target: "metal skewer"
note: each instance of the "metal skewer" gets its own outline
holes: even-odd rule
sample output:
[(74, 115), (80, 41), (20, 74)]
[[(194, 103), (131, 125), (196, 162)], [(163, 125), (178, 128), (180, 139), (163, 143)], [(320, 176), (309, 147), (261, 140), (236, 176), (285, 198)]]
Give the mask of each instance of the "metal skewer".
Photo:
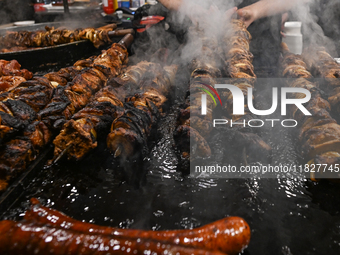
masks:
[(120, 145), (118, 145), (118, 147), (115, 152), (114, 154), (114, 158), (116, 158), (120, 156), (122, 152), (122, 146)]
[(51, 167), (52, 166), (58, 163), (59, 160), (63, 158), (71, 147), (72, 147), (73, 143), (72, 141), (53, 161), (53, 158), (52, 160), (48, 162), (47, 166)]

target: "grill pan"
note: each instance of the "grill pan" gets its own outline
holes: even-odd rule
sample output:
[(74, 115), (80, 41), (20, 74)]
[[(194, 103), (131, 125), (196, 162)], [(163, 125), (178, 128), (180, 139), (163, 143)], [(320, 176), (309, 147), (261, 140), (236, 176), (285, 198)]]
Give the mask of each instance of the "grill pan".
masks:
[[(66, 66), (73, 65), (77, 60), (100, 54), (100, 50), (96, 49), (90, 41), (85, 40), (70, 43), (34, 49), (4, 53), (0, 53), (0, 59), (9, 60), (17, 60), (23, 68), (27, 69), (33, 72), (40, 72), (52, 69), (56, 70)], [(107, 24), (95, 23), (83, 24), (79, 25), (70, 23), (58, 22), (51, 22), (47, 23), (40, 23), (29, 26), (11, 27), (3, 29), (0, 29), (0, 36), (5, 34), (8, 31), (29, 31), (44, 30), (45, 26), (58, 28), (63, 26), (69, 29), (73, 29), (81, 27), (99, 27)], [(118, 42), (122, 37), (111, 38), (113, 42)]]

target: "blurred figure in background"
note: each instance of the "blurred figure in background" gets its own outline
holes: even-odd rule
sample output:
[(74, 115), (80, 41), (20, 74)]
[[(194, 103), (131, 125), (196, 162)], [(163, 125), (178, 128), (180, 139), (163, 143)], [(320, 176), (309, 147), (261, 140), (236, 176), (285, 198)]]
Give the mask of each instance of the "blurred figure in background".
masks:
[[(255, 69), (258, 67), (270, 67), (277, 66), (277, 62), (280, 54), (281, 32), (283, 22), (287, 17), (285, 14), (283, 20), (283, 14), (298, 5), (309, 2), (311, 0), (259, 0), (261, 1), (253, 0), (234, 1), (222, 0), (212, 1), (210, 2), (217, 5), (226, 5), (230, 6), (231, 2), (239, 5), (226, 11), (225, 16), (228, 20), (234, 13), (237, 13), (238, 18), (242, 19), (247, 27), (253, 38), (250, 44), (250, 50), (254, 55), (254, 63)], [(174, 10), (180, 10), (181, 6), (184, 2), (192, 2), (194, 1), (180, 0), (158, 0), (168, 8)], [(192, 10), (193, 17), (204, 10), (199, 6), (192, 6), (193, 12)], [(210, 13), (209, 15), (214, 15)]]
[(17, 21), (28, 20), (32, 20), (34, 17), (34, 15), (33, 0), (0, 0), (0, 24), (4, 24), (13, 22)]

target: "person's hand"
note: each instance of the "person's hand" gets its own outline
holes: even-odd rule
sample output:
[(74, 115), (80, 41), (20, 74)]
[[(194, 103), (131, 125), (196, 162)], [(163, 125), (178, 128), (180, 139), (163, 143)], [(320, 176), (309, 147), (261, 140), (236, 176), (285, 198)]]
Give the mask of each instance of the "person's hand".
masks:
[(225, 17), (224, 15), (225, 22), (229, 22), (232, 17), (236, 12), (237, 11), (237, 7), (234, 7), (230, 9), (225, 12)]
[(257, 19), (257, 15), (256, 8), (252, 8), (254, 7), (251, 5), (238, 10), (237, 13), (238, 17), (243, 21), (247, 28), (251, 24)]
[(232, 16), (236, 11), (237, 7), (232, 8), (228, 10), (224, 13), (221, 13), (217, 6), (213, 4), (214, 5), (211, 5), (209, 9), (206, 9), (200, 6), (196, 5), (192, 6), (191, 10), (192, 9), (196, 10), (194, 12), (190, 12), (188, 15), (192, 22), (197, 25), (199, 24), (206, 23), (207, 21), (207, 17), (212, 17), (219, 18), (223, 16), (224, 20), (229, 22)]
[(283, 13), (282, 16), (281, 29), (280, 33), (282, 37), (286, 37), (284, 33), (284, 25), (287, 20), (288, 20), (289, 16), (290, 15), (286, 12), (287, 13)]

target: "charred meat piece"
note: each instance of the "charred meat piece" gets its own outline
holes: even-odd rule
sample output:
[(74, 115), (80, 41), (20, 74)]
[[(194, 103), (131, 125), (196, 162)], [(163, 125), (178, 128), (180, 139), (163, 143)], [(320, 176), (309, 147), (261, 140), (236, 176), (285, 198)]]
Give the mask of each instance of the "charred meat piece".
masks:
[(324, 47), (311, 46), (304, 50), (303, 55), (302, 55), (307, 64), (308, 71), (309, 69), (317, 79), (318, 86), (324, 90), (328, 95), (328, 100), (332, 107), (335, 112), (340, 113), (340, 64), (336, 62), (332, 56), (328, 53)]
[(0, 118), (1, 124), (0, 122), (1, 127), (0, 132), (0, 143), (12, 137), (13, 135), (22, 130), (30, 124), (36, 117), (36, 113), (30, 106), (19, 100), (8, 99), (0, 103)]
[[(113, 121), (111, 128), (111, 132), (107, 138), (107, 147), (113, 152), (115, 157), (119, 156), (123, 159), (130, 159), (134, 157), (143, 157), (147, 151), (147, 139), (151, 131), (152, 127), (157, 121), (159, 113), (163, 112), (164, 105), (167, 100), (167, 96), (170, 92), (173, 80), (178, 68), (176, 65), (172, 65), (163, 69), (163, 71), (150, 81), (145, 80), (140, 86), (142, 86), (141, 91), (133, 96), (126, 99), (128, 109), (124, 113), (122, 116)], [(167, 76), (167, 80), (163, 78)], [(139, 154), (136, 152), (142, 152)]]
[[(29, 163), (35, 158), (34, 151), (32, 145), (29, 141), (21, 139), (14, 139), (2, 146), (0, 154), (0, 178), (5, 182), (9, 181), (10, 179), (14, 177), (21, 172), (21, 170), (26, 168)], [(1, 188), (7, 188), (6, 187), (0, 187), (0, 190), (4, 190)]]
[(36, 119), (36, 113), (45, 107), (51, 100), (54, 88), (46, 78), (42, 77), (33, 77), (33, 79), (21, 83), (15, 88), (8, 92), (0, 94), (0, 99), (1, 131), (1, 139), (6, 140), (29, 125), (32, 121)]
[(113, 44), (111, 48), (93, 60), (93, 67), (83, 69), (75, 78), (64, 87), (57, 87), (55, 94), (51, 102), (39, 113), (39, 117), (43, 120), (47, 121), (51, 127), (60, 130), (63, 124), (73, 116), (77, 112), (87, 105), (91, 101), (91, 97), (99, 90), (103, 87), (107, 78), (117, 75), (121, 72), (122, 65), (127, 63), (127, 52), (124, 46), (117, 44)]
[(196, 27), (192, 27), (190, 31), (195, 34), (202, 40), (203, 44), (198, 53), (188, 66), (191, 73), (190, 78), (190, 82), (186, 98), (186, 102), (180, 111), (177, 120), (177, 127), (174, 133), (174, 137), (176, 142), (176, 146), (184, 165), (188, 163), (188, 162), (196, 157), (211, 157), (211, 150), (207, 141), (212, 132), (212, 114), (219, 100), (216, 95), (212, 92), (213, 99), (208, 95), (207, 100), (206, 115), (202, 115), (201, 103), (202, 95), (206, 95), (206, 90), (214, 90), (214, 86), (216, 83), (216, 79), (222, 76), (220, 68), (222, 62), (221, 55), (216, 38), (210, 37), (205, 37), (203, 31)]
[(97, 136), (109, 133), (109, 128), (113, 120), (115, 119), (123, 113), (123, 105), (124, 93), (125, 91), (112, 88), (111, 86), (107, 86), (97, 93), (93, 101), (72, 117), (70, 121), (66, 122), (60, 133), (53, 142), (55, 146), (54, 153), (55, 157), (58, 157), (63, 151), (67, 149), (68, 159), (74, 159), (79, 160), (85, 156), (89, 151), (97, 146)]
[(0, 76), (18, 76), (22, 77), (27, 80), (31, 79), (33, 76), (33, 74), (27, 70), (25, 69), (20, 69), (21, 67), (21, 65), (15, 60), (8, 61), (4, 60), (0, 60)]
[(4, 92), (9, 91), (19, 86), (21, 83), (26, 81), (26, 79), (22, 77), (18, 76), (1, 76), (0, 79), (0, 92)]

